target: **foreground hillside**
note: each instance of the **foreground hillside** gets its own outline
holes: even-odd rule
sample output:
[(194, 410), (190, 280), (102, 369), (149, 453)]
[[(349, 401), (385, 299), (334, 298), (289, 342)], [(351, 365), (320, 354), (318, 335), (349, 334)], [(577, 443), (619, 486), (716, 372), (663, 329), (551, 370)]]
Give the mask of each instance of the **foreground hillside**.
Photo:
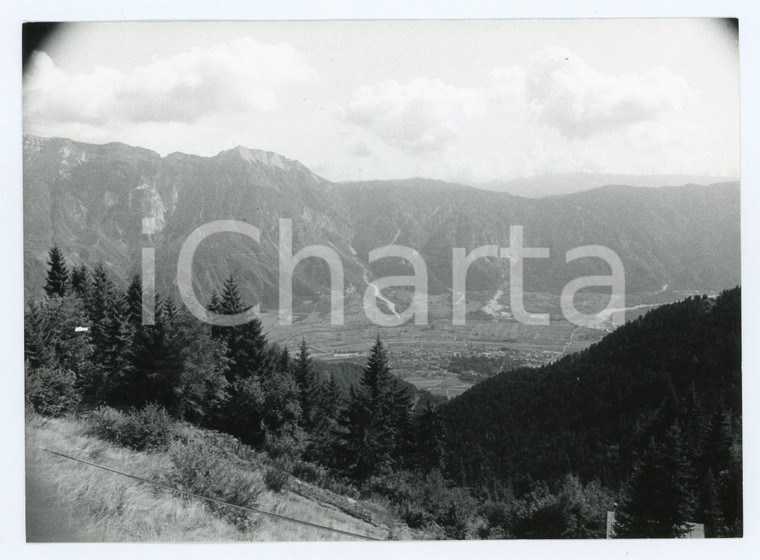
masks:
[[(169, 447), (141, 452), (91, 436), (86, 420), (72, 418), (46, 418), (33, 413), (27, 417), (26, 439), (27, 451), (27, 535), (30, 542), (99, 542), (172, 541), (177, 542), (362, 540), (353, 537), (262, 515), (236, 514), (235, 510), (196, 499), (51, 454), (55, 451), (123, 472), (178, 487), (177, 448), (189, 439), (213, 445), (214, 437), (187, 425), (179, 427)], [(284, 482), (284, 488), (278, 491), (267, 488), (264, 478), (268, 468), (264, 454), (214, 471), (212, 484), (231, 486), (242, 477), (248, 484), (240, 493), (252, 506), (284, 516), (378, 539), (397, 538), (410, 535), (393, 528), (393, 517), (377, 504), (363, 504), (291, 477)], [(219, 443), (214, 449), (214, 454), (221, 457), (228, 451)], [(208, 485), (204, 494), (213, 494)], [(350, 508), (356, 515), (347, 513)]]

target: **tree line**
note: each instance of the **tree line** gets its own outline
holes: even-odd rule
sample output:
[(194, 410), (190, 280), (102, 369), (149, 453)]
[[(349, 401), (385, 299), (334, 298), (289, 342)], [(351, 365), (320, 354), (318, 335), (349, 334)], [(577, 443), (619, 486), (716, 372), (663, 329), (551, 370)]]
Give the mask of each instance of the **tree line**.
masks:
[[(428, 398), (423, 405), (390, 371), (387, 352), (379, 336), (372, 347), (365, 369), (346, 395), (335, 375), (324, 371), (313, 359), (304, 339), (293, 356), (288, 348), (266, 340), (259, 318), (235, 327), (210, 326), (194, 318), (171, 298), (156, 296), (154, 325), (142, 325), (142, 291), (140, 275), (135, 276), (125, 290), (118, 289), (101, 262), (91, 271), (84, 265), (69, 268), (59, 247), (50, 249), (44, 299), (29, 304), (25, 316), (25, 350), (28, 386), (43, 378), (46, 384), (66, 385), (85, 406), (94, 407), (102, 404), (124, 409), (143, 407), (150, 403), (162, 406), (175, 418), (234, 435), (243, 442), (274, 454), (316, 462), (358, 482), (401, 469), (429, 470), (442, 467), (444, 438), (439, 410)], [(212, 294), (207, 307), (218, 314), (239, 314), (249, 306), (242, 300), (236, 279), (228, 277), (220, 294)]]

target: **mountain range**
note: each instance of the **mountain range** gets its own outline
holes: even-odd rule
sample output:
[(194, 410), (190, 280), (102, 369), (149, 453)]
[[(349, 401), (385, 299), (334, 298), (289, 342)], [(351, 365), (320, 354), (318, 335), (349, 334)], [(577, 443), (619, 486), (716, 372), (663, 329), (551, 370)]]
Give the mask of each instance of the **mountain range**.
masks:
[[(260, 302), (263, 311), (278, 306), (279, 218), (293, 219), (293, 251), (313, 243), (331, 247), (342, 257), (347, 294), (362, 294), (369, 279), (392, 274), (410, 274), (410, 265), (401, 259), (385, 259), (368, 265), (368, 251), (390, 244), (406, 245), (419, 251), (427, 264), (430, 294), (447, 294), (451, 288), (452, 248), (461, 247), (468, 251), (489, 243), (508, 248), (510, 225), (523, 225), (526, 247), (549, 247), (550, 258), (529, 260), (525, 267), (525, 291), (557, 294), (574, 277), (609, 273), (609, 265), (596, 258), (565, 263), (565, 252), (581, 245), (603, 244), (617, 252), (625, 267), (628, 293), (656, 292), (667, 284), (673, 289), (712, 292), (740, 284), (740, 191), (738, 182), (658, 188), (613, 184), (567, 195), (533, 198), (426, 179), (332, 183), (299, 163), (274, 153), (239, 147), (208, 157), (176, 153), (163, 157), (153, 151), (117, 143), (94, 145), (61, 138), (45, 138), (24, 136), (24, 248), (26, 297), (37, 297), (42, 294), (48, 250), (56, 243), (74, 265), (103, 263), (114, 277), (125, 284), (140, 268), (141, 247), (155, 247), (158, 291), (170, 289), (175, 283), (177, 255), (188, 234), (211, 220), (234, 219), (255, 225), (261, 231), (260, 243), (234, 233), (212, 235), (200, 245), (194, 261), (194, 280), (197, 292), (208, 299), (230, 274), (237, 276), (248, 303)], [(308, 259), (296, 268), (293, 285), (295, 304), (329, 295), (329, 270), (319, 259)], [(467, 284), (470, 290), (496, 291), (509, 275), (508, 259), (480, 259), (471, 266)]]
[(705, 185), (733, 181), (730, 177), (673, 174), (641, 175), (580, 172), (561, 174), (541, 174), (531, 177), (519, 178), (506, 181), (495, 180), (475, 185), (491, 190), (527, 197), (535, 198), (549, 196), (570, 194), (608, 185), (624, 185), (636, 187), (669, 187), (690, 184), (698, 184)]

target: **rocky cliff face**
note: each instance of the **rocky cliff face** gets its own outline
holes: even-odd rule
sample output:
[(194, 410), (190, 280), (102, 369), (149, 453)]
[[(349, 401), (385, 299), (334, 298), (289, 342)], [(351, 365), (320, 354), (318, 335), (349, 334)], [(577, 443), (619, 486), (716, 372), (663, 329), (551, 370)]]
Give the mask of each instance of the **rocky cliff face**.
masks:
[[(182, 243), (194, 229), (212, 220), (235, 219), (255, 225), (261, 232), (260, 244), (237, 234), (216, 234), (202, 243), (196, 255), (194, 275), (197, 290), (206, 297), (220, 288), (228, 273), (238, 276), (248, 302), (259, 301), (264, 309), (277, 306), (279, 218), (292, 218), (294, 251), (305, 245), (319, 244), (334, 248), (342, 258), (348, 291), (362, 292), (368, 277), (411, 273), (407, 263), (391, 258), (367, 266), (368, 251), (392, 243), (406, 245), (419, 251), (427, 263), (431, 293), (446, 293), (451, 287), (452, 247), (471, 249), (488, 243), (509, 247), (509, 225), (523, 225), (526, 246), (550, 247), (552, 257), (528, 262), (525, 283), (528, 290), (558, 293), (568, 281), (578, 276), (610, 272), (603, 262), (565, 262), (565, 251), (581, 245), (602, 244), (617, 251), (624, 263), (629, 292), (657, 291), (665, 283), (675, 288), (711, 291), (740, 283), (739, 214), (739, 188), (737, 183), (655, 189), (612, 186), (560, 197), (529, 199), (424, 179), (332, 184), (298, 163), (276, 154), (238, 147), (209, 158), (176, 153), (163, 158), (151, 151), (119, 144), (91, 145), (65, 139), (24, 137), (25, 268), (27, 297), (41, 294), (48, 248), (57, 242), (73, 264), (103, 262), (122, 283), (139, 270), (141, 247), (156, 247), (157, 283), (161, 291), (171, 290), (175, 282), (177, 256)], [(314, 300), (329, 292), (329, 273), (321, 262), (311, 258), (297, 267), (294, 279), (295, 301)], [(497, 261), (479, 260), (471, 269), (467, 285), (472, 289), (496, 289), (509, 269), (504, 259)]]

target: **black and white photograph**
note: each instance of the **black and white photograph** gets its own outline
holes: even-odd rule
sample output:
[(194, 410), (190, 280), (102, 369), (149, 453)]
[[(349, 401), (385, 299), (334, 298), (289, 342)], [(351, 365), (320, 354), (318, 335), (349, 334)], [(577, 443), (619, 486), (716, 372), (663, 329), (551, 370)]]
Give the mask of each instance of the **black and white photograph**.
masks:
[(743, 409), (743, 381), (753, 374), (742, 354), (753, 341), (742, 335), (743, 213), (747, 188), (741, 162), (740, 19), (725, 11), (725, 17), (241, 20), (25, 21), (21, 26), (22, 227), (17, 270), (23, 281), (23, 370), (8, 372), (23, 381), (22, 454), (24, 535), (28, 546), (38, 543), (253, 543), (339, 541), (561, 541), (742, 540), (748, 534)]

